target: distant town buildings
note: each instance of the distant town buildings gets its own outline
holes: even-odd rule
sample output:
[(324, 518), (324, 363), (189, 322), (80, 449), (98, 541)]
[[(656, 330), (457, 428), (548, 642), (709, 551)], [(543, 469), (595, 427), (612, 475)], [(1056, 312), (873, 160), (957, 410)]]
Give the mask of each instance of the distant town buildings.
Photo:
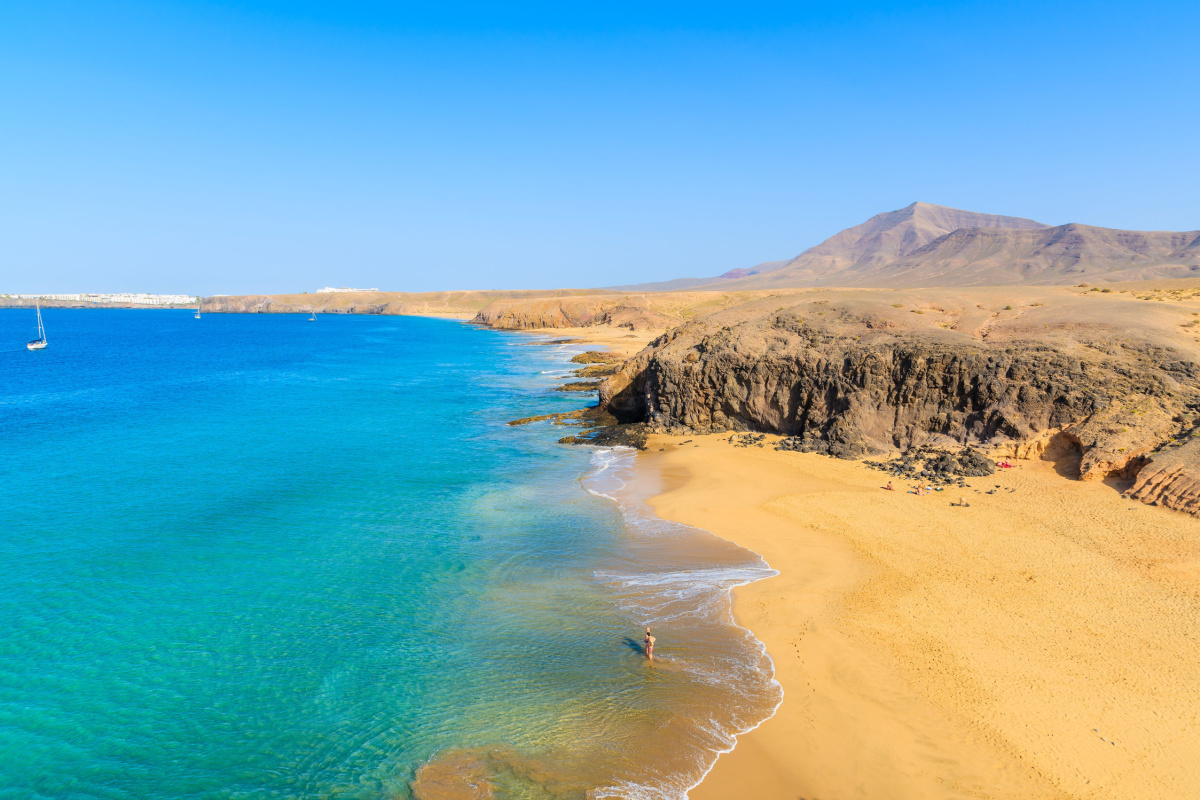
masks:
[(145, 305), (190, 305), (198, 302), (199, 298), (195, 296), (183, 295), (161, 295), (141, 293), (77, 293), (73, 294), (43, 294), (39, 295), (25, 294), (10, 294), (0, 295), (2, 298), (79, 302), (108, 303), (121, 303)]
[(378, 288), (361, 289), (344, 287), (340, 288), (326, 287), (319, 290), (317, 293), (339, 293), (362, 292), (378, 292)]

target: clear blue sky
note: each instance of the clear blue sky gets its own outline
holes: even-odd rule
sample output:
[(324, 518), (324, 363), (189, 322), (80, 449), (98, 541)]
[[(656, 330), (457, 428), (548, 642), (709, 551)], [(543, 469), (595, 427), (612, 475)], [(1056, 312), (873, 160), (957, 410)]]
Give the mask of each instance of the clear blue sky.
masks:
[(975, 210), (1125, 228), (1200, 229), (1200, 9), (1197, 4), (1044, 2), (708, 4), (688, 3), (407, 4), (359, 2), (79, 2), (0, 0), (0, 292), (133, 291), (220, 293), (304, 291), (327, 285), (362, 285), (397, 290), (594, 286), (714, 274), (795, 253), (871, 215), (919, 200)]

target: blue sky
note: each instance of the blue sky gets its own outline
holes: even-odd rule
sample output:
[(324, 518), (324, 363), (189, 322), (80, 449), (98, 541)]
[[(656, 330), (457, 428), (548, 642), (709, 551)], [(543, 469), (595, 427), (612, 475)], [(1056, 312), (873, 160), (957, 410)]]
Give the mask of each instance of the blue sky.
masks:
[(123, 291), (218, 293), (309, 291), (325, 285), (356, 285), (398, 290), (583, 287), (706, 275), (792, 255), (849, 225), (917, 200), (983, 211), (1123, 228), (1200, 229), (1200, 6), (1168, 3), (678, 3), (434, 4), (274, 2), (0, 2), (0, 292)]

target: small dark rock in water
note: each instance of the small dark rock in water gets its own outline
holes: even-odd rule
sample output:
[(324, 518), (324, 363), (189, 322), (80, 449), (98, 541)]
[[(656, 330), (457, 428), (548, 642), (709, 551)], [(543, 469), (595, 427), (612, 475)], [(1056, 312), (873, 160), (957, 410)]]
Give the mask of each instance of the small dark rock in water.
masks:
[(589, 351), (572, 356), (571, 363), (588, 364), (600, 364), (621, 362), (621, 358), (614, 354), (601, 351)]
[(558, 441), (564, 444), (580, 444), (609, 447), (620, 446), (632, 447), (641, 450), (645, 450), (649, 432), (643, 423), (623, 425), (611, 425), (592, 429), (573, 436), (564, 437)]
[(610, 363), (598, 363), (596, 364), (589, 364), (584, 367), (574, 370), (572, 374), (578, 378), (604, 378), (612, 375), (619, 371), (621, 365)]

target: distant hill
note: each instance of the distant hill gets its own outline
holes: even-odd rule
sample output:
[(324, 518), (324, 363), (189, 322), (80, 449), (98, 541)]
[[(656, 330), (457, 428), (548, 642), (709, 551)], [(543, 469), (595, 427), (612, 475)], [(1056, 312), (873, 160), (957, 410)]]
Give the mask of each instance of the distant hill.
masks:
[[(766, 263), (747, 271), (734, 270), (720, 277), (706, 280), (687, 279), (688, 287), (729, 290), (829, 286), (862, 287), (978, 286), (1019, 284), (1064, 285), (1086, 280), (1106, 282), (1185, 277), (1200, 274), (1200, 230), (1182, 233), (1113, 230), (1077, 224), (1050, 226), (1029, 219), (977, 213), (918, 202), (898, 210), (877, 215), (859, 225), (848, 228), (790, 260)], [(651, 284), (638, 288), (654, 291)]]
[(640, 284), (614, 286), (606, 288), (616, 291), (661, 292), (683, 291), (693, 288), (715, 289), (723, 287), (727, 282), (775, 270), (789, 263), (786, 259), (762, 263), (749, 268), (738, 268), (732, 269), (715, 278), (682, 278), (665, 281)]

